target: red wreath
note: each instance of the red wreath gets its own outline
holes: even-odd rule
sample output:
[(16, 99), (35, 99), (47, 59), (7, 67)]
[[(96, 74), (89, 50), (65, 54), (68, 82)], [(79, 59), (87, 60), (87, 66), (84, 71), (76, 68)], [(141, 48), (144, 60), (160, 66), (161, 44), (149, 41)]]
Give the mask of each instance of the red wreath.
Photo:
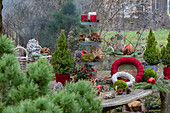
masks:
[(124, 57), (122, 58), (121, 58), (117, 60), (112, 64), (111, 71), (111, 76), (117, 72), (118, 71), (118, 67), (123, 64), (130, 64), (134, 65), (137, 69), (137, 75), (135, 76), (135, 80), (136, 82), (140, 82), (142, 79), (144, 75), (144, 69), (142, 63), (137, 60), (137, 59), (129, 57)]

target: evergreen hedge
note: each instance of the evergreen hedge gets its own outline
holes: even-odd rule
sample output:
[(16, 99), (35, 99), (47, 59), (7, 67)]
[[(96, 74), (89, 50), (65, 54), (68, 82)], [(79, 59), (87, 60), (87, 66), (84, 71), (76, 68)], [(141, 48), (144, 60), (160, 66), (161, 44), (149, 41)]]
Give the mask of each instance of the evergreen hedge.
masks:
[(96, 94), (92, 87), (92, 84), (88, 84), (90, 83), (83, 81), (79, 81), (76, 83), (66, 84), (65, 89), (66, 90), (60, 90), (54, 94), (52, 94), (47, 96), (41, 97), (35, 100), (30, 100), (28, 99), (24, 101), (22, 101), (18, 104), (13, 106), (9, 106), (5, 108), (4, 107), (3, 113), (100, 113), (102, 112), (102, 108), (100, 105), (100, 100), (96, 99)]

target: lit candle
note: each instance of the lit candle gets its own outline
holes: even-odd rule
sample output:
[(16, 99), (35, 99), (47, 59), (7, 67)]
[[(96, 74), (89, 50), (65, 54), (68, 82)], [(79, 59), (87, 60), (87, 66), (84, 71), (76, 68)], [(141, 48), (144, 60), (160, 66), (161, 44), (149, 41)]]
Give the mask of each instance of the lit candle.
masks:
[(81, 22), (85, 21), (83, 20), (86, 19), (88, 18), (88, 15), (86, 14), (81, 14)]
[(97, 20), (96, 15), (90, 15), (91, 22), (96, 22)]

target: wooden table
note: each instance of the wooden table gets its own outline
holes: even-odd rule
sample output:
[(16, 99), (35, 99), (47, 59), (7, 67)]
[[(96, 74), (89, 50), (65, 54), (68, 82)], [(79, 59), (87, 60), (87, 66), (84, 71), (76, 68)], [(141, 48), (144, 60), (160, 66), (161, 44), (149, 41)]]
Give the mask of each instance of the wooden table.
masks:
[[(124, 105), (134, 101), (145, 97), (152, 94), (154, 92), (151, 90), (135, 89), (132, 89), (132, 92), (130, 94), (116, 95), (116, 97), (112, 99), (103, 99), (101, 103), (101, 105), (103, 108), (103, 110), (104, 112), (109, 111), (113, 109), (122, 105)], [(107, 91), (106, 93), (108, 93)]]

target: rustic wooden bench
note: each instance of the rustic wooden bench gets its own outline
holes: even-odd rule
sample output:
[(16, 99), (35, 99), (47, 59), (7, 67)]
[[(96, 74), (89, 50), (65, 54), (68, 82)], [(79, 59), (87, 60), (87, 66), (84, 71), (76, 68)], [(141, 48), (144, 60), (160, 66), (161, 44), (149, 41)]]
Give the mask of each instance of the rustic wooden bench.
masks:
[[(153, 92), (154, 91), (150, 90), (136, 89), (132, 89), (132, 92), (130, 94), (116, 95), (116, 97), (112, 99), (103, 99), (101, 103), (101, 105), (103, 108), (103, 113), (109, 113), (110, 110), (111, 112), (111, 110), (123, 105), (125, 105), (136, 100), (140, 99), (152, 94)], [(108, 93), (110, 92), (105, 92)]]

